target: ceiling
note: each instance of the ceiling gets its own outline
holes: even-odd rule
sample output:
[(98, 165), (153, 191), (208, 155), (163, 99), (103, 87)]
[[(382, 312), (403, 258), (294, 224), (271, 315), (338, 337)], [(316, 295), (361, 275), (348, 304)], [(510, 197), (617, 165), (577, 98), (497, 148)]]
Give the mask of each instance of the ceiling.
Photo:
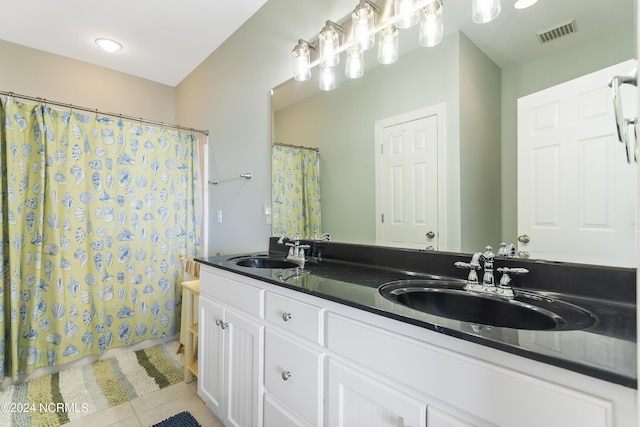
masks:
[[(0, 27), (0, 39), (120, 71), (174, 87), (194, 69), (268, 0), (137, 0), (133, 2), (120, 0), (99, 3), (88, 0), (30, 0), (26, 1), (0, 0), (3, 21)], [(479, 25), (471, 22), (470, 0), (444, 0), (445, 12), (445, 31), (450, 32), (459, 29), (502, 68), (529, 61), (557, 50), (601, 36), (603, 28), (613, 31), (627, 20), (633, 23), (635, 0), (541, 0), (529, 9), (519, 11), (512, 8), (513, 0), (502, 0), (502, 14), (492, 23)], [(565, 39), (542, 44), (537, 39), (535, 32), (548, 29), (574, 18), (578, 31)], [(95, 45), (94, 40), (100, 37), (112, 38), (124, 45), (123, 49), (113, 54), (107, 54)], [(345, 16), (354, 8), (357, 0), (345, 1)], [(319, 30), (326, 17), (318, 17)]]
[[(175, 86), (191, 72), (264, 4), (267, 0), (112, 0), (105, 2), (89, 0), (30, 0), (26, 1), (0, 0), (2, 23), (0, 27), (0, 39), (123, 72), (171, 86)], [(103, 51), (93, 42), (97, 38), (111, 38), (123, 45), (123, 49), (111, 55)]]

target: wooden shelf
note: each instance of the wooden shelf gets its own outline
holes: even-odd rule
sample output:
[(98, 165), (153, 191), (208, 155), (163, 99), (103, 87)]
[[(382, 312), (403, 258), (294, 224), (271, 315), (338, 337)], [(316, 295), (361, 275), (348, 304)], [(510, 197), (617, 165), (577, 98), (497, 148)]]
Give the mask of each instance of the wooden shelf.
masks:
[(182, 297), (182, 322), (181, 326), (185, 329), (184, 337), (182, 337), (184, 346), (184, 379), (187, 383), (191, 381), (194, 375), (198, 376), (197, 350), (198, 345), (198, 323), (197, 303), (199, 295), (199, 280), (182, 282), (183, 293)]
[(198, 332), (198, 324), (196, 323), (197, 324), (193, 324), (188, 328), (189, 332), (193, 333), (195, 337), (196, 336), (197, 338)]

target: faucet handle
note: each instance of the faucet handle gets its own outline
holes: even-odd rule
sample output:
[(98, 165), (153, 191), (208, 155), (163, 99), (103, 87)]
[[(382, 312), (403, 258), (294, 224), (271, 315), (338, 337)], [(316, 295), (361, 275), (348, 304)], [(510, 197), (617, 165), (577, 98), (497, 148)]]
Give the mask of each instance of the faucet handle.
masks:
[(467, 282), (468, 285), (475, 285), (479, 284), (477, 272), (482, 266), (478, 263), (472, 262), (468, 263), (464, 262), (454, 262), (454, 266), (461, 269), (468, 269), (469, 271)]
[(498, 273), (503, 273), (499, 283), (499, 288), (500, 292), (506, 296), (513, 296), (512, 282), (510, 274), (519, 275), (523, 275), (529, 273), (529, 269), (516, 267), (514, 268), (502, 267), (497, 269)]

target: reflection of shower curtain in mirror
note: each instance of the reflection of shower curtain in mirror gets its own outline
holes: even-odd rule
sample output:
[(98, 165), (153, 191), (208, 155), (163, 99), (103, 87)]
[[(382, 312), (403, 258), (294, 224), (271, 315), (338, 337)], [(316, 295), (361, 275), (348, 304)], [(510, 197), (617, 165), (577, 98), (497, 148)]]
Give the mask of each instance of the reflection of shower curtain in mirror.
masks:
[(97, 114), (55, 110), (44, 105), (28, 104), (7, 97), (0, 99), (0, 171), (2, 175), (2, 192), (0, 200), (0, 222), (2, 226), (2, 282), (0, 286), (0, 364), (3, 373), (15, 379), (42, 366), (60, 365), (90, 354), (100, 354), (109, 348), (127, 345), (150, 338), (172, 336), (175, 332), (182, 256), (193, 258), (199, 252), (199, 178), (197, 140), (195, 134), (133, 123)]
[(319, 152), (313, 149), (280, 145), (275, 144), (272, 148), (272, 235), (306, 238), (322, 235), (320, 186), (319, 179)]

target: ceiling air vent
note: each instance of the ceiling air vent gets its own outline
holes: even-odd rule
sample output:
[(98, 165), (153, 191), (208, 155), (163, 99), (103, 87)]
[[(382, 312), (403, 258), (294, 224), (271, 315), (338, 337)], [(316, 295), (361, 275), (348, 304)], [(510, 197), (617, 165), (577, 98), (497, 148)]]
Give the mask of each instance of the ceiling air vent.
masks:
[(558, 25), (550, 29), (543, 31), (537, 33), (538, 40), (542, 43), (550, 42), (551, 41), (562, 37), (567, 36), (577, 31), (576, 25), (574, 19), (566, 22)]

